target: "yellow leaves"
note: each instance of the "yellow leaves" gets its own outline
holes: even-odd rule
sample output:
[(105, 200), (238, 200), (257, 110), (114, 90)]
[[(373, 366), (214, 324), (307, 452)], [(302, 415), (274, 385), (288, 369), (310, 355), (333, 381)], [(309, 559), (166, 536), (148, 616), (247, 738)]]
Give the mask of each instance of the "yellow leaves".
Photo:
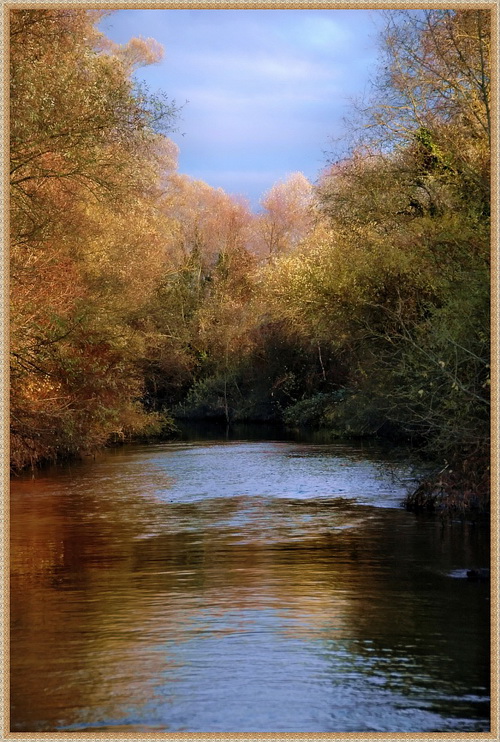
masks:
[[(158, 43), (136, 38), (112, 55), (112, 45), (101, 44), (100, 55), (93, 46), (99, 36), (92, 25), (97, 16), (85, 10), (50, 11), (18, 11), (12, 26), (12, 164), (13, 168), (12, 229), (12, 291), (13, 415), (16, 465), (23, 466), (24, 451), (35, 451), (34, 456), (56, 456), (61, 447), (67, 451), (80, 450), (105, 441), (111, 432), (131, 425), (130, 416), (141, 390), (137, 365), (144, 355), (145, 339), (133, 324), (164, 273), (165, 247), (171, 232), (171, 223), (158, 211), (163, 174), (176, 168), (177, 146), (151, 129), (150, 102), (132, 94), (131, 67), (157, 61), (162, 53)], [(159, 102), (154, 111), (159, 117), (169, 114)]]
[(233, 198), (220, 189), (216, 189), (201, 181), (192, 179), (187, 176), (173, 173), (166, 180), (168, 191), (162, 207), (163, 213), (175, 226), (173, 234), (173, 248), (180, 243), (186, 256), (197, 252), (204, 269), (212, 269), (221, 255), (238, 255), (242, 257), (249, 242), (252, 216), (247, 203), (241, 199)]
[(137, 37), (132, 39), (126, 44), (120, 47), (119, 53), (126, 63), (132, 67), (137, 67), (155, 64), (161, 61), (164, 55), (164, 47), (159, 42), (152, 38)]
[(164, 58), (164, 49), (163, 45), (153, 38), (135, 37), (131, 39), (125, 44), (117, 44), (110, 39), (102, 36), (99, 44), (101, 51), (114, 56), (118, 59), (130, 70), (139, 67), (158, 63)]
[(92, 280), (93, 290), (97, 292), (102, 305), (110, 307), (122, 314), (126, 314), (143, 306), (163, 275), (165, 264), (164, 243), (168, 236), (164, 230), (165, 225), (153, 202), (143, 197), (136, 197), (129, 207), (126, 213), (115, 211), (106, 204), (98, 203), (89, 205), (87, 211), (89, 231), (82, 253), (86, 275)]
[(152, 153), (159, 165), (161, 169), (160, 171), (163, 179), (167, 173), (169, 174), (176, 170), (178, 162), (179, 148), (170, 138), (163, 136), (157, 138), (152, 149)]

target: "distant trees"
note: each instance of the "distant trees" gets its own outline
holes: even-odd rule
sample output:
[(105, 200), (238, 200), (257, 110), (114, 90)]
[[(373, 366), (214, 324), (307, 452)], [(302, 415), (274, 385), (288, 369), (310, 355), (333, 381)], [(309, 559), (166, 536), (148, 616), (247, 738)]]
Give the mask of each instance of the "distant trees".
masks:
[(230, 197), (221, 190), (212, 188), (205, 183), (174, 173), (169, 178), (160, 210), (171, 231), (166, 247), (170, 258), (164, 275), (149, 303), (141, 322), (150, 328), (151, 343), (144, 366), (148, 403), (155, 408), (178, 403), (193, 383), (201, 376), (209, 374), (220, 364), (227, 364), (228, 353), (241, 350), (237, 342), (246, 324), (247, 306), (252, 294), (252, 281), (250, 275), (255, 259), (248, 249), (252, 216), (245, 202)]
[(277, 183), (262, 197), (261, 204), (263, 211), (261, 215), (256, 221), (256, 230), (259, 240), (262, 244), (262, 254), (272, 257), (288, 252), (299, 244), (302, 239), (309, 233), (314, 221), (314, 208), (313, 187), (301, 172), (290, 174), (286, 180)]

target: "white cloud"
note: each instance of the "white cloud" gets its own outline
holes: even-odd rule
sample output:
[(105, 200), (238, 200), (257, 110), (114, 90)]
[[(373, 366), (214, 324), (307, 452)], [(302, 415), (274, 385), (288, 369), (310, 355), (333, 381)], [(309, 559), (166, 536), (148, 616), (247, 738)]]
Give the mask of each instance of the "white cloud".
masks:
[(337, 75), (334, 68), (300, 56), (284, 53), (277, 50), (273, 53), (269, 52), (257, 52), (246, 49), (239, 51), (219, 47), (198, 51), (182, 52), (177, 57), (176, 64), (186, 71), (188, 67), (192, 74), (202, 74), (204, 79), (208, 82), (212, 76), (219, 80), (223, 79), (229, 81), (236, 79), (243, 82), (264, 81), (271, 83), (280, 83), (288, 81), (311, 81), (328, 80)]
[(291, 111), (297, 108), (300, 114), (307, 114), (308, 107), (328, 100), (333, 102), (342, 96), (342, 88), (336, 84), (332, 84), (319, 87), (282, 87), (277, 90), (262, 90), (254, 94), (244, 91), (234, 92), (225, 88), (207, 87), (194, 88), (187, 90), (187, 97), (190, 107), (199, 111), (203, 110), (210, 111), (217, 116), (219, 111), (238, 111), (245, 116), (250, 113), (264, 115), (270, 112), (277, 113)]
[(287, 172), (300, 170), (313, 179), (323, 165), (329, 137), (338, 135), (347, 99), (363, 88), (375, 54), (368, 37), (375, 32), (370, 20), (376, 11), (354, 10), (303, 10), (238, 10), (220, 9), (122, 10), (110, 16), (111, 38), (122, 43), (132, 36), (154, 37), (166, 47), (166, 55), (163, 63), (138, 71), (152, 91), (161, 89), (178, 102), (188, 101), (177, 125), (184, 134), (171, 137), (180, 145), (180, 167), (182, 171), (233, 192), (243, 192), (256, 199), (257, 189), (266, 190)]

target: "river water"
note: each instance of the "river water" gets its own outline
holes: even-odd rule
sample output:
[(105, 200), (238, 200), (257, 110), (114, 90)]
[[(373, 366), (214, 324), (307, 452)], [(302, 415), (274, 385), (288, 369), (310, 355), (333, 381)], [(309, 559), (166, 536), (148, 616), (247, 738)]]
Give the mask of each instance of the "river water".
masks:
[(11, 498), (11, 591), (11, 730), (18, 732), (302, 732), (472, 732), (489, 730), (489, 586), (465, 580), (465, 569), (488, 565), (488, 537), (483, 525), (415, 516), (399, 507), (407, 488), (408, 467), (378, 447), (241, 436), (237, 439), (218, 438), (121, 447), (89, 460), (14, 479)]

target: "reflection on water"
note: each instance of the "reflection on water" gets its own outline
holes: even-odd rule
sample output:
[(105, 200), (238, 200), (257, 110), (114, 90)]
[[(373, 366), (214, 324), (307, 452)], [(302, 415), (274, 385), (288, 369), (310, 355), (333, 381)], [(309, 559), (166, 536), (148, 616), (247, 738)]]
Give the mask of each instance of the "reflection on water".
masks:
[(13, 731), (254, 732), (464, 732), (488, 730), (488, 586), (457, 578), (458, 570), (487, 564), (487, 537), (480, 526), (464, 523), (442, 524), (428, 518), (417, 518), (397, 507), (405, 492), (402, 482), (409, 472), (384, 469), (382, 452), (338, 445), (284, 441), (217, 441), (126, 447), (93, 460), (15, 480), (12, 489), (12, 726)]

